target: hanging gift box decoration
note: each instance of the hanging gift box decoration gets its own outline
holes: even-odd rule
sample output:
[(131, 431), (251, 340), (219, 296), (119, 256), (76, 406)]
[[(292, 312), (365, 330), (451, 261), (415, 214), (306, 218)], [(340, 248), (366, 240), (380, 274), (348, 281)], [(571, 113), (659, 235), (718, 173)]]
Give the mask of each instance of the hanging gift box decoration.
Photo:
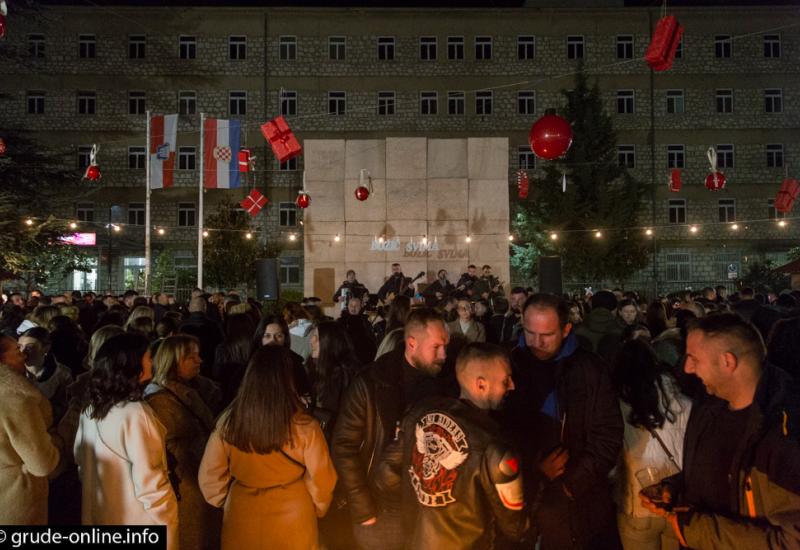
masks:
[[(359, 177), (359, 186), (355, 190), (355, 195), (356, 199), (363, 202), (363, 201), (367, 200), (373, 190), (372, 185), (372, 179), (367, 169), (361, 169)], [(367, 185), (364, 185), (366, 181)]]
[(529, 144), (533, 152), (540, 158), (547, 160), (553, 160), (560, 157), (566, 153), (572, 143), (573, 135), (572, 129), (568, 121), (561, 117), (555, 114), (555, 110), (549, 109), (544, 116), (539, 119), (533, 124), (529, 133)]
[(672, 66), (684, 29), (678, 22), (675, 16), (670, 15), (661, 18), (657, 23), (650, 43), (646, 52), (645, 59), (648, 64), (653, 70), (658, 72), (668, 70)]
[(252, 189), (248, 195), (240, 203), (241, 207), (249, 214), (254, 217), (267, 205), (269, 201), (261, 192), (256, 189)]
[(668, 182), (670, 192), (679, 192), (682, 186), (681, 175), (680, 169), (672, 169), (670, 175)]
[(241, 149), (238, 153), (238, 158), (239, 172), (249, 172), (251, 164), (251, 151), (248, 149)]
[(795, 179), (784, 179), (774, 202), (776, 210), (781, 213), (786, 214), (792, 210), (794, 202), (800, 195), (800, 183)]
[(726, 180), (724, 173), (717, 171), (717, 157), (716, 152), (713, 147), (710, 147), (707, 152), (707, 157), (709, 160), (711, 173), (706, 177), (705, 184), (706, 188), (713, 191), (717, 191), (725, 188)]
[(0, 156), (4, 155), (6, 151), (6, 146), (5, 142), (3, 138), (0, 138)]
[(99, 147), (94, 143), (90, 152), (90, 160), (89, 165), (86, 169), (84, 176), (84, 178), (93, 181), (97, 181), (101, 179), (101, 174), (100, 169), (97, 163), (97, 155), (99, 151)]
[(283, 116), (279, 116), (274, 119), (264, 124), (260, 127), (262, 134), (270, 144), (275, 155), (281, 163), (297, 156), (301, 153), (302, 149), (300, 145), (285, 120)]
[(529, 179), (526, 170), (518, 170), (517, 173), (518, 198), (523, 200), (527, 198), (529, 191)]

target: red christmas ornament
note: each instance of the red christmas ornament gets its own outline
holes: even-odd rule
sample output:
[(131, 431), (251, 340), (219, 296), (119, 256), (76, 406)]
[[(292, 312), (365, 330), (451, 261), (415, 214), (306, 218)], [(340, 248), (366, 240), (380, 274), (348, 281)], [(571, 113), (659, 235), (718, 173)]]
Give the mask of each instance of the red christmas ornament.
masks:
[(369, 198), (370, 192), (368, 188), (364, 186), (358, 186), (355, 190), (355, 195), (356, 199), (363, 202)]
[(795, 179), (785, 179), (782, 183), (781, 187), (777, 194), (775, 201), (775, 209), (779, 212), (786, 214), (791, 211), (795, 200), (800, 196), (800, 183)]
[(300, 191), (296, 200), (296, 204), (299, 208), (304, 209), (308, 208), (310, 204), (311, 200), (309, 195), (305, 191)]
[(250, 172), (251, 155), (251, 151), (248, 149), (241, 149), (238, 153), (238, 163), (240, 172)]
[(546, 115), (537, 120), (532, 126), (529, 135), (529, 143), (532, 151), (540, 158), (547, 160), (553, 160), (564, 155), (572, 144), (573, 134), (570, 124), (562, 117), (555, 115), (553, 111), (549, 110)]
[(706, 188), (713, 191), (724, 189), (726, 183), (726, 179), (724, 173), (716, 171), (707, 176), (705, 183)]
[(252, 189), (248, 196), (243, 199), (240, 204), (245, 211), (253, 217), (255, 217), (269, 202), (267, 198), (260, 192), (256, 189)]
[(98, 181), (101, 177), (101, 173), (99, 167), (95, 164), (91, 164), (93, 165), (88, 166), (85, 173), (84, 178), (93, 181)]
[(282, 115), (278, 117), (262, 125), (261, 130), (262, 134), (272, 147), (273, 152), (280, 162), (284, 162), (300, 154), (302, 150), (300, 145)]
[(672, 192), (679, 192), (682, 186), (681, 175), (680, 169), (672, 169), (669, 182), (669, 190)]
[(6, 146), (5, 142), (3, 138), (0, 138), (0, 155), (4, 155), (6, 151)]
[(679, 43), (684, 29), (678, 22), (675, 16), (665, 16), (658, 21), (654, 30), (653, 36), (645, 56), (645, 60), (654, 71), (663, 71), (668, 70), (672, 66)]
[(527, 173), (523, 170), (518, 170), (517, 175), (518, 195), (519, 199), (526, 199), (528, 195), (529, 191), (529, 179)]
[(5, 15), (0, 14), (0, 39), (4, 39), (6, 32), (6, 19)]

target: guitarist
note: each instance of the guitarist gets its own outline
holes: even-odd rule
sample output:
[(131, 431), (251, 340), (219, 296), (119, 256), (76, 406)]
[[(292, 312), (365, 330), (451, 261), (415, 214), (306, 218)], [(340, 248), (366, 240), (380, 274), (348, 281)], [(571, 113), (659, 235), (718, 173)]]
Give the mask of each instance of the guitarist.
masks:
[(470, 264), (467, 269), (467, 272), (461, 275), (456, 285), (456, 289), (459, 297), (467, 297), (471, 298), (473, 295), (473, 287), (478, 279), (476, 265)]
[(490, 300), (495, 297), (503, 296), (504, 293), (501, 282), (497, 278), (492, 275), (492, 269), (490, 265), (484, 265), (482, 268), (483, 276), (476, 281), (473, 287), (474, 292), (473, 297), (476, 299)]
[(437, 272), (437, 279), (426, 288), (423, 294), (427, 306), (431, 307), (435, 307), (452, 294), (455, 290), (454, 284), (450, 283), (447, 277), (447, 271), (442, 269)]
[(377, 295), (380, 300), (385, 303), (391, 302), (397, 295), (403, 295), (413, 299), (414, 295), (414, 290), (412, 286), (412, 279), (409, 277), (405, 277), (401, 270), (400, 263), (393, 263), (391, 267), (391, 274), (384, 284), (379, 290)]

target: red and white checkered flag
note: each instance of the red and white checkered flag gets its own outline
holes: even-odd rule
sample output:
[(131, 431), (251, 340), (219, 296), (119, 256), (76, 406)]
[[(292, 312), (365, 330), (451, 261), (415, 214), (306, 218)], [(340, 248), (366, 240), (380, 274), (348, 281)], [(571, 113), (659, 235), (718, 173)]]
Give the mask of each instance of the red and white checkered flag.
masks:
[(240, 204), (245, 211), (253, 217), (257, 216), (260, 211), (269, 203), (268, 199), (260, 192), (256, 189), (252, 189), (248, 196), (243, 199)]

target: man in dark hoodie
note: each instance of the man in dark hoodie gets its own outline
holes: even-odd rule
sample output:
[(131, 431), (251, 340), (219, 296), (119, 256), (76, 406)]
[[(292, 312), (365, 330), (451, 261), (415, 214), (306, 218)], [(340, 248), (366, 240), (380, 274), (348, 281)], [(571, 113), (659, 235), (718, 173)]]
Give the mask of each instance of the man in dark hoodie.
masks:
[(554, 295), (539, 293), (528, 298), (523, 309), (522, 332), (511, 356), (515, 391), (511, 393), (501, 422), (514, 436), (523, 459), (526, 492), (529, 500), (543, 487), (541, 503), (532, 520), (540, 533), (542, 550), (569, 548), (596, 549), (620, 549), (608, 475), (615, 465), (622, 445), (624, 427), (619, 405), (603, 360), (592, 352), (580, 349), (569, 322), (569, 307), (565, 301)]
[(585, 350), (594, 352), (610, 363), (621, 345), (622, 325), (614, 313), (617, 307), (617, 299), (613, 292), (602, 290), (593, 295), (591, 299), (591, 312), (586, 315), (582, 324), (574, 330), (578, 341), (578, 345)]

